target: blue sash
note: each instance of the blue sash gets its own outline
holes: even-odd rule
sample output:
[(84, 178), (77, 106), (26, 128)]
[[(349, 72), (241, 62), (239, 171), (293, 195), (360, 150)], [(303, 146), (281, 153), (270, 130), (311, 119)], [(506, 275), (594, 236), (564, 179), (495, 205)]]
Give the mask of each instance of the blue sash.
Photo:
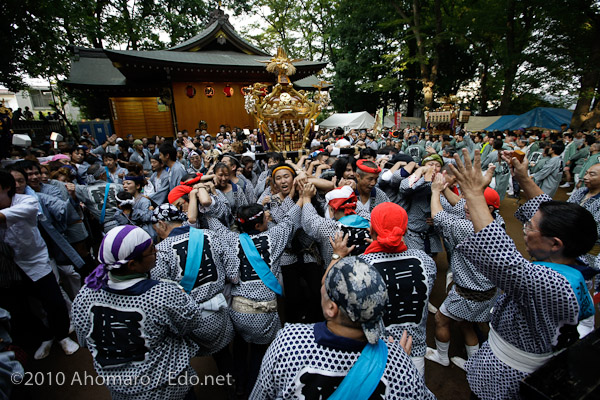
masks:
[(561, 274), (567, 279), (575, 294), (579, 305), (579, 321), (594, 315), (595, 311), (592, 298), (588, 291), (586, 283), (581, 272), (576, 269), (566, 265), (547, 262), (535, 262), (534, 264), (545, 266)]
[(380, 381), (384, 373), (388, 356), (388, 350), (387, 346), (383, 340), (379, 339), (378, 344), (367, 344), (354, 364), (342, 382), (335, 391), (329, 398), (329, 400), (345, 400), (349, 399), (358, 400), (366, 400), (372, 395)]
[(188, 294), (191, 292), (198, 277), (199, 270), (201, 266), (203, 253), (204, 237), (203, 230), (190, 227), (189, 234), (187, 255), (186, 262), (186, 266), (183, 278), (181, 279), (180, 284)]
[(100, 220), (99, 219), (100, 224), (103, 224), (105, 219), (106, 207), (108, 196), (110, 189), (110, 183), (109, 172), (107, 167), (105, 167), (107, 176), (107, 183), (105, 187), (105, 191), (102, 209), (101, 211)]
[(368, 220), (358, 215), (354, 214), (350, 215), (347, 215), (339, 219), (338, 222), (345, 226), (357, 228), (369, 228), (370, 224)]
[(258, 252), (254, 243), (248, 234), (242, 232), (239, 236), (241, 246), (251, 266), (266, 286), (278, 295), (283, 296), (283, 290), (279, 282), (269, 267)]
[(105, 168), (107, 178), (107, 182), (109, 183), (113, 183), (113, 181), (110, 174), (108, 167), (105, 166), (104, 168)]

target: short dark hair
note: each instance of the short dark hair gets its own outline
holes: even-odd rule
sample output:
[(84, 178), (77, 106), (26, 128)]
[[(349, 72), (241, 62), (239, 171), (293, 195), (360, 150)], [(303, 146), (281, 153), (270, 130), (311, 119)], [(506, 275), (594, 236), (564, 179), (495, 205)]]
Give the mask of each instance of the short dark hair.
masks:
[(230, 173), (231, 171), (228, 165), (222, 162), (218, 162), (214, 167), (213, 170), (215, 173), (220, 170), (223, 169), (227, 169)]
[(23, 169), (19, 166), (15, 164), (13, 164), (6, 167), (6, 171), (10, 173), (11, 171), (15, 171), (23, 175), (25, 179), (26, 183), (28, 183), (28, 176), (24, 169)]
[(13, 198), (16, 192), (16, 183), (14, 178), (11, 173), (5, 170), (0, 170), (0, 186), (4, 189), (8, 188), (9, 190), (6, 194), (11, 198)]
[[(105, 175), (106, 173), (103, 168), (107, 168), (98, 163), (94, 163), (96, 164), (92, 164), (87, 170), (86, 174), (89, 175), (95, 175), (99, 169), (102, 169), (104, 171)], [(108, 176), (107, 177), (108, 179)]]
[(269, 152), (265, 155), (267, 156), (267, 160), (272, 159), (276, 161), (277, 163), (281, 163), (284, 162), (284, 158), (282, 154), (277, 152)]
[(353, 157), (343, 156), (344, 157), (339, 157), (336, 161), (332, 166), (335, 172), (335, 176), (337, 177), (338, 181), (342, 178), (347, 168), (347, 164), (351, 164), (352, 170), (356, 172), (356, 161)]
[(241, 159), (241, 164), (245, 166), (250, 163), (255, 163), (255, 161), (252, 157), (248, 156), (242, 156)]
[(589, 146), (590, 146), (596, 142), (596, 138), (594, 136), (590, 135), (585, 135), (584, 139), (586, 144)]
[(594, 245), (598, 237), (596, 223), (593, 216), (589, 211), (577, 204), (557, 201), (550, 201), (540, 204), (539, 211), (543, 214), (538, 228), (542, 236), (559, 238), (563, 243), (564, 248), (563, 253), (565, 257), (577, 257), (587, 253)]
[(376, 156), (376, 151), (370, 148), (364, 148), (366, 149), (362, 149), (359, 154), (359, 159), (363, 159), (367, 157), (371, 157), (375, 158)]
[(118, 158), (116, 154), (108, 152), (109, 153), (105, 153), (102, 155), (102, 159), (106, 158), (110, 158), (114, 160), (118, 160), (116, 159)]
[(554, 152), (557, 155), (561, 155), (565, 148), (563, 141), (558, 141), (554, 143), (552, 143), (551, 148)]
[(241, 168), (241, 163), (233, 153), (226, 153), (221, 156), (221, 161), (226, 157), (230, 159), (233, 164), (235, 164), (236, 168)]
[(19, 161), (14, 165), (16, 166), (24, 171), (28, 169), (36, 168), (39, 172), (41, 172), (39, 163), (35, 161), (29, 160), (21, 160), (23, 161)]
[(447, 146), (443, 149), (451, 158), (456, 152), (456, 151), (455, 147), (451, 146)]
[(163, 154), (163, 156), (167, 156), (168, 155), (170, 160), (173, 161), (177, 161), (177, 152), (176, 148), (169, 144), (164, 144), (159, 147), (159, 153)]

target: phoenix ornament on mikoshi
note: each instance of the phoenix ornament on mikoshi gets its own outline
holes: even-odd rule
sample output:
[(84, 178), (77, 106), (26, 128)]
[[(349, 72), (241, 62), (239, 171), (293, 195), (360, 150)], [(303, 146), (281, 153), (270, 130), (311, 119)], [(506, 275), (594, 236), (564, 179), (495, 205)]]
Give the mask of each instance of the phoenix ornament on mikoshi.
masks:
[(297, 72), (293, 62), (302, 61), (297, 59), (290, 60), (283, 49), (279, 48), (276, 55), (270, 61), (259, 61), (267, 64), (266, 70), (278, 75), (277, 82), (271, 92), (265, 95), (266, 84), (260, 83), (255, 83), (250, 91), (245, 97), (245, 105), (246, 111), (254, 116), (261, 131), (265, 136), (269, 149), (276, 151), (291, 151), (303, 149), (316, 120), (321, 111), (328, 103), (328, 95), (321, 92), (322, 87), (318, 87), (314, 97), (315, 103), (306, 96), (305, 90), (296, 91), (291, 83), (289, 76)]

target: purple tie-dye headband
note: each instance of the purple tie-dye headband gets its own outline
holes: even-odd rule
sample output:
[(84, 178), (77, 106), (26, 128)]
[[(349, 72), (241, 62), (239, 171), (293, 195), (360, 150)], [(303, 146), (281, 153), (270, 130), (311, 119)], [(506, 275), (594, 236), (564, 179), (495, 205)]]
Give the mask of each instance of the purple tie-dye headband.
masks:
[(141, 256), (144, 251), (152, 245), (152, 240), (148, 233), (141, 228), (130, 225), (116, 227), (109, 231), (103, 239), (99, 250), (98, 259), (100, 263), (96, 269), (86, 278), (85, 282), (88, 287), (95, 290), (100, 289), (108, 281), (108, 271), (119, 268), (129, 261)]

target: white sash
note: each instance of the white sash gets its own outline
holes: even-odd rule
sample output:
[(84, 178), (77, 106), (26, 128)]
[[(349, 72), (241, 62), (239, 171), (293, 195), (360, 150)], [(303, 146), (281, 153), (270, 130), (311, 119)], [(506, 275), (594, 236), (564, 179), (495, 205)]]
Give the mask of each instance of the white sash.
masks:
[(488, 338), (488, 342), (493, 353), (498, 359), (512, 368), (527, 373), (532, 373), (545, 363), (557, 353), (550, 352), (552, 353), (537, 354), (526, 352), (516, 347), (505, 340), (495, 331), (491, 325)]

